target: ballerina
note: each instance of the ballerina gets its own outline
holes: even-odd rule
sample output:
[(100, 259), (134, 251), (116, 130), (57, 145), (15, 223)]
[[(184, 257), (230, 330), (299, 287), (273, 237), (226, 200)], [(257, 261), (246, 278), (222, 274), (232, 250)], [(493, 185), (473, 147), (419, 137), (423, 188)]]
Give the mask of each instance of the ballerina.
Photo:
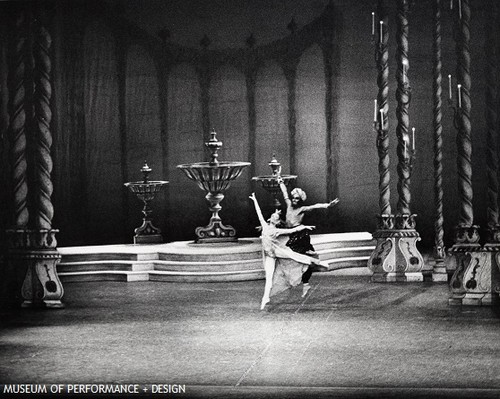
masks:
[(281, 210), (276, 210), (271, 216), (268, 223), (264, 218), (256, 197), (254, 192), (249, 197), (253, 202), (262, 229), (261, 234), (265, 275), (265, 285), (264, 294), (261, 303), (261, 311), (270, 300), (270, 296), (272, 285), (274, 272), (277, 258), (290, 259), (304, 265), (304, 269), (313, 264), (328, 270), (330, 266), (325, 262), (319, 260), (319, 259), (295, 252), (285, 245), (288, 235), (305, 230), (313, 230), (316, 226), (305, 225), (301, 225), (291, 228), (279, 228)]

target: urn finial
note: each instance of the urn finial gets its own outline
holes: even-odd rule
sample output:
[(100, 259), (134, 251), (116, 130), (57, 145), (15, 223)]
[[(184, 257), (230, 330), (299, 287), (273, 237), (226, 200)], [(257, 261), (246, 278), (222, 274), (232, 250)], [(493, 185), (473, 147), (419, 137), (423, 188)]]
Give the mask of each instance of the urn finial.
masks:
[(268, 164), (271, 167), (273, 176), (277, 176), (279, 174), (281, 165), (276, 158), (276, 154), (274, 153), (273, 152), (272, 159)]
[(218, 165), (218, 151), (222, 146), (222, 142), (217, 139), (215, 129), (212, 129), (211, 136), (208, 142), (205, 143), (205, 145), (211, 152), (211, 158), (209, 162), (210, 165)]
[(143, 183), (148, 183), (149, 181), (149, 175), (152, 170), (148, 165), (146, 160), (145, 159), (144, 164), (140, 170), (143, 175)]

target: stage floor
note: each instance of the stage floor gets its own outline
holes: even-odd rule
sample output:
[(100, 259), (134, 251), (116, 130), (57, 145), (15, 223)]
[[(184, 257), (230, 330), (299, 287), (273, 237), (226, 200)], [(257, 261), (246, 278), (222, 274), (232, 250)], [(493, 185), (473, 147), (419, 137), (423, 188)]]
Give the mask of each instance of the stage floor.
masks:
[[(448, 307), (448, 286), (444, 284), (420, 283), (371, 283), (367, 276), (345, 277), (326, 273), (313, 275), (310, 294), (302, 299), (300, 286), (272, 298), (271, 304), (262, 312), (259, 308), (264, 281), (200, 284), (139, 282), (128, 284), (107, 281), (65, 284), (64, 309), (45, 311), (25, 309), (1, 310), (0, 346), (1, 350), (0, 383), (45, 383), (49, 384), (106, 383), (135, 383), (150, 389), (152, 384), (185, 384), (186, 393), (161, 397), (206, 398), (460, 398), (498, 398), (500, 394), (500, 313), (497, 307)], [(149, 393), (143, 397), (159, 397)]]

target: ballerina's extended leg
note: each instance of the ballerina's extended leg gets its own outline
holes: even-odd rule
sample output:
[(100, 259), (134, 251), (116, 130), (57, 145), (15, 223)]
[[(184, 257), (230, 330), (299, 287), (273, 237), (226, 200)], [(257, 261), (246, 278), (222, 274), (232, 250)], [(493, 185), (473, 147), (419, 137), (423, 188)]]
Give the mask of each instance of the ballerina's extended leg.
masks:
[(265, 278), (265, 285), (264, 294), (262, 298), (261, 305), (261, 310), (265, 309), (266, 304), (270, 302), (270, 294), (272, 287), (272, 283), (276, 260), (274, 258), (266, 256), (264, 260)]

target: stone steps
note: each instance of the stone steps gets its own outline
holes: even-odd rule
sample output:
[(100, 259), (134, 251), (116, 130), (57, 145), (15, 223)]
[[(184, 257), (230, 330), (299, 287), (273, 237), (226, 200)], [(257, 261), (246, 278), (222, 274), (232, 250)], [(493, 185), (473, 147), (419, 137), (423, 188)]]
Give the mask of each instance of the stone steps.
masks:
[[(134, 281), (199, 282), (244, 281), (264, 278), (260, 238), (244, 238), (235, 243), (215, 244), (196, 244), (192, 242), (175, 242), (164, 244), (140, 245), (119, 245), (59, 248), (62, 258), (57, 267), (58, 274), (62, 282), (92, 281), (119, 281), (130, 282)], [(311, 235), (311, 241), (321, 259), (329, 263), (332, 270), (324, 273), (356, 274), (365, 275), (368, 271), (366, 264), (375, 244), (370, 233), (341, 233), (333, 234)]]

